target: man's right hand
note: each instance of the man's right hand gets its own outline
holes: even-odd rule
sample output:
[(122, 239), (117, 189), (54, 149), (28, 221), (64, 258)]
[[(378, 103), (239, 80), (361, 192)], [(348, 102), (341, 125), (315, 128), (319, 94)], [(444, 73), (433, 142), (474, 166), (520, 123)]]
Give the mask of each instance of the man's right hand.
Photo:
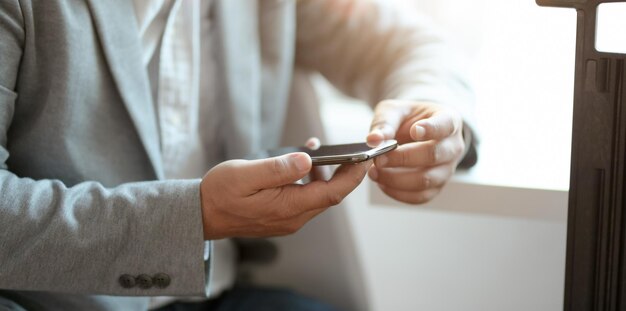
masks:
[(282, 156), (254, 161), (238, 160), (225, 161), (212, 169), (203, 177), (200, 188), (204, 230), (204, 239), (209, 240), (233, 237), (263, 237), (283, 235), (294, 233), (311, 219), (331, 206), (339, 204), (348, 194), (360, 184), (372, 163), (369, 161), (357, 164), (341, 165), (329, 181), (316, 180), (304, 185), (294, 183), (311, 172), (312, 165), (310, 157), (305, 153), (292, 153)]

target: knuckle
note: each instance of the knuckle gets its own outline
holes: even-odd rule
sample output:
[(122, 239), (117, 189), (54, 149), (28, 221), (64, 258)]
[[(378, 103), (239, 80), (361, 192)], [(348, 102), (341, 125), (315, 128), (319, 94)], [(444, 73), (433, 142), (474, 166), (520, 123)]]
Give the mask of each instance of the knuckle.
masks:
[(242, 164), (240, 160), (231, 160), (221, 164), (220, 163), (221, 167), (216, 167), (216, 172), (219, 172), (220, 180), (224, 181), (226, 184), (231, 183), (242, 184), (240, 183), (246, 179), (245, 170), (239, 169)]
[(437, 122), (438, 127), (441, 132), (441, 134), (443, 134), (447, 136), (451, 135), (455, 130), (456, 125), (457, 121), (456, 119), (455, 112), (450, 109), (446, 109), (441, 112), (439, 120), (441, 122)]
[(463, 153), (465, 149), (465, 142), (462, 140), (460, 140), (459, 143), (455, 144), (454, 149), (454, 151), (455, 155), (459, 155), (463, 154)]
[(326, 199), (327, 205), (332, 206), (340, 204), (343, 200), (343, 198), (340, 194), (334, 193), (329, 193), (328, 195), (327, 193)]
[(399, 163), (403, 166), (410, 166), (412, 158), (410, 152), (402, 152), (401, 155), (401, 163)]
[(272, 162), (271, 169), (273, 174), (280, 175), (284, 175), (287, 171), (289, 166), (288, 165), (287, 160), (283, 157), (277, 157), (279, 158), (275, 158)]
[(441, 129), (441, 125), (437, 122), (430, 122), (428, 123), (429, 127), (428, 130), (430, 130), (430, 132), (434, 134), (436, 133), (440, 133)]
[(439, 147), (438, 158), (438, 162), (436, 163), (441, 163), (452, 160), (456, 157), (455, 148), (451, 146), (445, 145), (443, 145)]
[(451, 108), (448, 112), (453, 121), (452, 124), (454, 128), (452, 129), (462, 130), (464, 126), (464, 123), (462, 115), (457, 111), (455, 110), (451, 110)]
[(441, 152), (440, 148), (438, 144), (431, 144), (429, 150), (428, 154), (429, 154), (428, 158), (430, 163), (436, 163), (439, 161)]
[(426, 174), (422, 176), (421, 180), (421, 184), (423, 189), (427, 189), (431, 187), (432, 183), (432, 177), (427, 174)]
[(384, 183), (388, 180), (387, 171), (383, 169), (377, 169), (377, 173), (378, 175), (376, 181), (378, 183)]
[[(231, 171), (233, 171), (237, 166), (238, 161), (234, 160), (229, 161), (223, 162), (214, 167), (211, 171), (223, 173), (224, 175), (229, 176)], [(229, 173), (225, 173), (228, 172), (230, 172)]]
[(453, 135), (455, 132), (455, 128), (456, 128), (455, 124), (455, 120), (451, 117), (449, 122), (446, 123), (445, 126), (442, 126), (442, 134), (443, 134), (448, 137), (449, 136)]
[(363, 175), (360, 175), (356, 176), (352, 176), (351, 179), (351, 183), (353, 186), (353, 188), (356, 188), (362, 181), (364, 176)]
[(360, 184), (364, 177), (367, 172), (368, 171), (362, 170), (356, 170), (356, 172), (350, 176), (350, 180), (352, 183), (352, 184), (356, 185)]

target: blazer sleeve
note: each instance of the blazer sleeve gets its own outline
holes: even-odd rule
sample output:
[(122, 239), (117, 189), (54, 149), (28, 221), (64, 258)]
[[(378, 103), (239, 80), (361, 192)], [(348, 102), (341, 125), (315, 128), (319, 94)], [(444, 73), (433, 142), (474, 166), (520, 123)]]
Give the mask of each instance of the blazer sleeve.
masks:
[(466, 140), (472, 149), (476, 142), (472, 129), (474, 125), (473, 111), (474, 97), (459, 59), (443, 37), (427, 19), (416, 14), (407, 14), (391, 7), (382, 1), (362, 0), (301, 0), (297, 2), (296, 64), (319, 72), (346, 94), (366, 101), (372, 106), (385, 99), (404, 99), (433, 102), (452, 107), (461, 113), (464, 118)]
[(35, 180), (16, 176), (6, 164), (9, 154), (7, 135), (11, 124), (17, 95), (14, 91), (24, 44), (24, 27), (20, 5), (17, 1), (5, 0), (0, 3), (0, 288), (5, 289), (133, 296), (138, 295), (205, 295), (209, 277), (205, 272), (204, 249), (199, 192), (199, 180), (159, 181), (129, 183), (108, 189), (97, 182), (83, 182), (67, 188), (60, 180)]

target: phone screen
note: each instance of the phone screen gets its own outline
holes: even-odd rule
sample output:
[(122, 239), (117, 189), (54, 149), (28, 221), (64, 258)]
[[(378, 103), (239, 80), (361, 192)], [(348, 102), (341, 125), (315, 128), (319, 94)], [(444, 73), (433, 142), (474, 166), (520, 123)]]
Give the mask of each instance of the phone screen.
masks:
[(358, 143), (335, 145), (321, 145), (317, 150), (312, 150), (305, 147), (287, 147), (268, 151), (267, 157), (272, 157), (294, 152), (304, 152), (310, 155), (314, 165), (326, 165), (346, 163), (355, 163), (367, 160), (374, 157), (392, 150), (396, 148), (397, 142), (393, 140), (385, 141), (376, 146), (370, 146), (366, 143)]
[(320, 146), (318, 150), (311, 150), (305, 147), (300, 147), (298, 151), (304, 152), (309, 154), (312, 158), (314, 157), (331, 156), (353, 154), (359, 154), (364, 153), (373, 149), (365, 143), (352, 143), (354, 144), (330, 145), (324, 145)]

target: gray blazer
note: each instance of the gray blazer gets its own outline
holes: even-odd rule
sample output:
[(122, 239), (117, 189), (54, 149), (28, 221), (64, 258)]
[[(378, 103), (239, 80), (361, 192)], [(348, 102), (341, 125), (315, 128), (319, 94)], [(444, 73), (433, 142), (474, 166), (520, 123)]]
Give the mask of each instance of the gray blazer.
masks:
[[(1, 0), (0, 5), (0, 288), (3, 294), (32, 310), (141, 310), (147, 307), (147, 298), (125, 298), (112, 296), (206, 295), (211, 265), (203, 261), (204, 246), (199, 197), (199, 180), (163, 180), (158, 124), (146, 70), (142, 65), (138, 32), (131, 0)], [(345, 92), (374, 104), (383, 98), (409, 98), (453, 105), (468, 116), (472, 96), (445, 53), (440, 38), (418, 20), (400, 18), (392, 11), (365, 1), (339, 0), (286, 1), (278, 0), (219, 0), (212, 15), (219, 32), (219, 97), (227, 119), (228, 144), (221, 146), (226, 160), (285, 143), (300, 143), (320, 129), (315, 96), (305, 75), (310, 71), (318, 71)]]

